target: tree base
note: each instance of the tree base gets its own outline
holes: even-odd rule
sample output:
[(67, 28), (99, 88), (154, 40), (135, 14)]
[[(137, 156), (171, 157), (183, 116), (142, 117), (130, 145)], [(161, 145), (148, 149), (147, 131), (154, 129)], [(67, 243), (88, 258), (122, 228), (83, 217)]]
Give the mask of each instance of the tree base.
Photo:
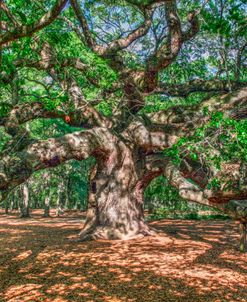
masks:
[(31, 218), (32, 217), (28, 214), (29, 215), (20, 215), (19, 218), (23, 219), (27, 218)]
[(139, 238), (142, 238), (146, 236), (152, 236), (156, 235), (156, 232), (152, 229), (149, 228), (146, 224), (142, 223), (140, 227), (132, 230), (128, 232), (123, 232), (122, 230), (115, 228), (107, 226), (102, 226), (90, 227), (83, 229), (75, 240), (72, 240), (79, 242), (93, 240), (101, 240), (99, 239), (108, 240), (127, 240)]

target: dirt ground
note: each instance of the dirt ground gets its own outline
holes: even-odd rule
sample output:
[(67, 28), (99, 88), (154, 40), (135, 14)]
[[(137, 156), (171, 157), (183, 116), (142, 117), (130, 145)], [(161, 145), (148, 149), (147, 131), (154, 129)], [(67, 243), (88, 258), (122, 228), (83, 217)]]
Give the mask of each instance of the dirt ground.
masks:
[(82, 225), (83, 215), (70, 213), (60, 218), (41, 218), (40, 212), (34, 211), (31, 219), (19, 219), (17, 214), (6, 215), (0, 212), (0, 302), (29, 301), (62, 302), (71, 301), (104, 302), (108, 301), (117, 302), (123, 301), (134, 302), (156, 302), (185, 301), (189, 302), (206, 301), (222, 302), (221, 301), (243, 302), (247, 301), (247, 255), (237, 251), (238, 239), (237, 224), (229, 221), (200, 221), (166, 220), (150, 223), (155, 227), (163, 232), (155, 237), (148, 237), (141, 239), (122, 242), (118, 241), (104, 241), (77, 243), (72, 243), (68, 240), (77, 234)]

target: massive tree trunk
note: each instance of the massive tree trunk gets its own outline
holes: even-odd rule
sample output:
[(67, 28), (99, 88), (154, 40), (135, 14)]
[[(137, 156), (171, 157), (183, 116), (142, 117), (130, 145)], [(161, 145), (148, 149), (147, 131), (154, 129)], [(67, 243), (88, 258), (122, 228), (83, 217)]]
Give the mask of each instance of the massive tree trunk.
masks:
[(92, 169), (90, 175), (90, 188), (88, 204), (88, 208), (86, 222), (83, 229), (80, 234), (80, 240), (101, 238), (106, 239), (126, 239), (148, 235), (152, 233), (144, 221), (143, 198), (143, 193), (145, 184), (142, 166), (143, 164), (140, 158), (138, 152), (133, 151), (128, 147), (124, 143), (120, 142), (112, 153), (104, 159), (102, 159)]

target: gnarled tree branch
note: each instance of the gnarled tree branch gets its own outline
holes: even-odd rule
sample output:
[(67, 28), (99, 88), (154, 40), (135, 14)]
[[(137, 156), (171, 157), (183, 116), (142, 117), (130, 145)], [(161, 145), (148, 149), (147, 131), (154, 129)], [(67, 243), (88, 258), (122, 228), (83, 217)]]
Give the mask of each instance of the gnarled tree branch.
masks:
[(149, 92), (153, 91), (157, 85), (158, 81), (158, 72), (171, 64), (177, 56), (184, 42), (195, 36), (199, 29), (199, 24), (197, 16), (195, 13), (190, 13), (188, 19), (191, 24), (190, 29), (186, 32), (182, 32), (181, 22), (178, 14), (176, 1), (172, 0), (165, 3), (166, 15), (166, 19), (168, 27), (168, 36), (165, 42), (157, 49), (155, 53), (150, 56), (147, 61), (146, 69), (144, 75), (144, 91)]
[(195, 79), (188, 82), (181, 84), (172, 84), (160, 83), (159, 86), (152, 93), (166, 94), (167, 95), (177, 97), (186, 97), (190, 94), (196, 92), (204, 92), (225, 93), (231, 91), (234, 87), (234, 90), (242, 86), (246, 86), (246, 84), (245, 83), (241, 83), (233, 82), (231, 87), (232, 88), (228, 87), (228, 81), (215, 79), (209, 80)]
[(247, 114), (247, 86), (240, 89), (220, 96), (215, 96), (203, 101), (199, 105), (191, 107), (184, 108), (177, 106), (173, 108), (166, 110), (162, 110), (155, 113), (148, 114), (148, 116), (153, 123), (158, 124), (175, 124), (179, 125), (183, 128), (191, 128), (194, 124), (194, 127), (200, 126), (207, 122), (209, 118), (209, 115), (205, 116), (203, 112), (203, 108), (207, 108), (209, 112), (217, 111), (221, 111), (226, 116), (236, 119), (241, 119), (246, 118)]
[(57, 138), (53, 138), (43, 141), (38, 141), (31, 144), (21, 151), (11, 156), (7, 155), (0, 160), (0, 191), (4, 192), (9, 190), (22, 183), (29, 178), (34, 171), (57, 166), (64, 162), (72, 159), (79, 160), (85, 159), (92, 155), (97, 156), (101, 156), (102, 159), (112, 147), (115, 141), (115, 139), (106, 128), (95, 128), (91, 130), (76, 132)]
[[(179, 195), (186, 200), (198, 203), (204, 205), (212, 207), (222, 211), (226, 213), (233, 218), (243, 221), (247, 221), (247, 201), (246, 203), (247, 195), (247, 191), (236, 193), (224, 191), (219, 192), (215, 192), (211, 189), (203, 189), (194, 183), (183, 177), (178, 169), (173, 164), (169, 163), (164, 170), (164, 174), (167, 179), (172, 186), (178, 189)], [(236, 200), (238, 196), (239, 196), (239, 200)]]
[(13, 30), (0, 35), (0, 46), (4, 45), (10, 42), (18, 39), (22, 37), (29, 36), (47, 26), (55, 20), (65, 6), (68, 0), (56, 0), (56, 1), (52, 8), (37, 21), (29, 25), (22, 25), (16, 24)]

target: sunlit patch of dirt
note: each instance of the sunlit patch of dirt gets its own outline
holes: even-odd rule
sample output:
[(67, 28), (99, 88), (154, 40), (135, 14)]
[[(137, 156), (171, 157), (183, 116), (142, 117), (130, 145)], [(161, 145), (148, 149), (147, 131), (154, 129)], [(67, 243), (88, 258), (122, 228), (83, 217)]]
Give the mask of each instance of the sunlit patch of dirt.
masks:
[(161, 231), (158, 236), (126, 241), (105, 241), (73, 243), (68, 240), (79, 232), (85, 213), (70, 212), (60, 217), (42, 218), (40, 211), (34, 211), (31, 219), (20, 219), (15, 213), (8, 216), (0, 212), (0, 302), (34, 301), (57, 302), (77, 301), (96, 302), (159, 302), (180, 301), (195, 302), (202, 301), (225, 302), (243, 302), (247, 300), (247, 256), (238, 252), (237, 248), (238, 244), (237, 224), (229, 221), (199, 221), (165, 220), (151, 223), (151, 225)]

